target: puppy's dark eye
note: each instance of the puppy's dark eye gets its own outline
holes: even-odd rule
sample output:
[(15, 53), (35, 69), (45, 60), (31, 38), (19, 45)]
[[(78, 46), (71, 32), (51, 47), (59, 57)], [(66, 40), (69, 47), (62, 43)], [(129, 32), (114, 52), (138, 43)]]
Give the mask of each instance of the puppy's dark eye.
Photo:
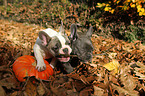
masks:
[(93, 47), (89, 45), (85, 46), (85, 50), (86, 49), (89, 51), (93, 51)]
[(70, 41), (66, 41), (66, 44), (69, 45), (70, 45)]
[(56, 50), (58, 49), (58, 46), (54, 46), (53, 49)]
[(58, 44), (56, 44), (53, 48), (52, 46), (52, 50), (58, 50), (59, 48)]

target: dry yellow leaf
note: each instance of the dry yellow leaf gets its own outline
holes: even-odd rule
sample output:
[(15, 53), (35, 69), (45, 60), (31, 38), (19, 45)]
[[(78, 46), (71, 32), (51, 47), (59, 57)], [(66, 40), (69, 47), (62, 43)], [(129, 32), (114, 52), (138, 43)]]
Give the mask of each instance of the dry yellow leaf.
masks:
[(110, 71), (113, 71), (113, 74), (111, 75), (114, 75), (119, 72), (118, 71), (120, 65), (118, 61), (114, 59), (113, 58), (112, 62), (110, 62), (104, 65), (103, 66)]

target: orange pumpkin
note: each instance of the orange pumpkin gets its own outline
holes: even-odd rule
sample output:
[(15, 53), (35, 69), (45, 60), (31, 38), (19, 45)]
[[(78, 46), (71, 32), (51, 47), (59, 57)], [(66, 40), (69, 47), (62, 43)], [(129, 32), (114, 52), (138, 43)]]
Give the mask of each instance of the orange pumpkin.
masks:
[(46, 65), (46, 70), (39, 72), (36, 68), (36, 63), (37, 65), (35, 58), (33, 56), (25, 55), (23, 56), (22, 56), (16, 59), (16, 60), (12, 66), (14, 68), (12, 68), (14, 73), (15, 73), (16, 78), (21, 82), (25, 81), (24, 77), (31, 76), (35, 76), (38, 80), (39, 78), (43, 80), (48, 80), (50, 75), (53, 75), (53, 70), (49, 63), (45, 60), (44, 61)]

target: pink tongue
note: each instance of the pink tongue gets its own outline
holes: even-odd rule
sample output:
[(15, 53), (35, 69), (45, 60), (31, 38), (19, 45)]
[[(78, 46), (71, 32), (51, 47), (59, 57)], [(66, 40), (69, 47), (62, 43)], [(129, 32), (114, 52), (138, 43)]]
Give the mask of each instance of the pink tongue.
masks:
[(59, 61), (64, 62), (68, 62), (70, 59), (70, 57), (68, 57), (66, 58), (62, 57), (57, 59), (59, 59)]

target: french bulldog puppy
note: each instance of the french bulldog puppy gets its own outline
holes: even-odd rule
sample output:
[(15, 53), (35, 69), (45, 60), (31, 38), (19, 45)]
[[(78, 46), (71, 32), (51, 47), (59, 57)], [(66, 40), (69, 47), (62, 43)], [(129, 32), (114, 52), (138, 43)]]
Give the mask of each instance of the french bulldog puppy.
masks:
[(72, 23), (70, 30), (71, 30), (71, 34), (70, 34), (69, 38), (71, 42), (72, 53), (70, 54), (75, 55), (77, 55), (77, 57), (70, 58), (72, 59), (69, 61), (69, 64), (68, 62), (64, 64), (65, 69), (66, 67), (66, 72), (69, 73), (71, 73), (73, 71), (73, 67), (77, 67), (75, 66), (77, 65), (81, 62), (85, 62), (84, 63), (92, 60), (92, 57), (94, 48), (92, 43), (91, 38), (93, 31), (93, 27), (91, 26), (87, 32), (84, 33), (80, 32), (82, 33), (77, 32), (77, 25), (73, 24)]
[(70, 42), (67, 36), (64, 31), (63, 24), (61, 24), (60, 30), (61, 31), (57, 32), (54, 30), (50, 28), (44, 30), (39, 32), (39, 35), (33, 48), (34, 52), (34, 56), (36, 57), (37, 63), (36, 69), (39, 71), (42, 71), (46, 69), (46, 66), (43, 59), (47, 59), (52, 58), (51, 62), (50, 63), (50, 64), (53, 69), (56, 65), (58, 59), (61, 62), (68, 62), (70, 59), (70, 57), (56, 57), (60, 54), (69, 55), (72, 51), (71, 47), (69, 45)]
[(86, 62), (91, 61), (93, 54), (92, 56), (94, 48), (92, 43), (91, 38), (93, 31), (93, 27), (91, 26), (87, 32), (84, 33), (80, 32), (82, 33), (77, 32), (77, 25), (73, 24), (72, 23), (70, 30), (71, 28), (71, 35), (69, 36), (70, 42), (71, 40), (72, 54), (73, 54), (77, 55), (81, 62)]

